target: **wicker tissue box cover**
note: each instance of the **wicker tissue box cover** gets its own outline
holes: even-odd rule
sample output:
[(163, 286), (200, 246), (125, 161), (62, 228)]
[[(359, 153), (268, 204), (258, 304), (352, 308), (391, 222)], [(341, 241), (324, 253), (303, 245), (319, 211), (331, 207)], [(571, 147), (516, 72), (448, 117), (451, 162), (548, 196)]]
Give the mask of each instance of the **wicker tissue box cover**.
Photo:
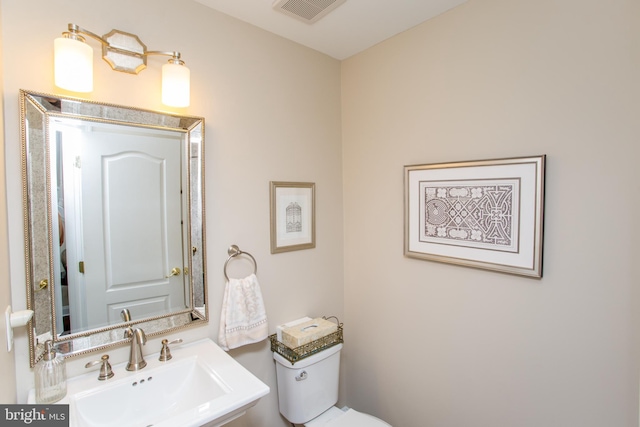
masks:
[(282, 333), (282, 343), (288, 347), (293, 349), (319, 339), (325, 336), (333, 333), (337, 331), (337, 324), (322, 318), (317, 318), (309, 321), (292, 326), (283, 330)]

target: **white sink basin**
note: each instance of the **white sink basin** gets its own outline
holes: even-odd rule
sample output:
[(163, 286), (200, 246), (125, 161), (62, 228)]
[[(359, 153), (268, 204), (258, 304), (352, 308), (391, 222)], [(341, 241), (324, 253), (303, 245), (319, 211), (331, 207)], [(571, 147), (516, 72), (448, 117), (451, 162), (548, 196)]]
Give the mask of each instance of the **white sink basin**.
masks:
[(125, 371), (126, 363), (113, 366), (114, 377), (105, 381), (98, 381), (96, 371), (67, 380), (67, 395), (60, 403), (70, 403), (70, 427), (147, 426), (164, 427), (222, 425), (242, 415), (262, 397), (269, 393), (269, 388), (208, 338), (193, 343), (174, 346), (170, 349), (174, 358), (166, 362), (158, 362), (159, 353), (146, 356), (147, 368), (134, 372)]

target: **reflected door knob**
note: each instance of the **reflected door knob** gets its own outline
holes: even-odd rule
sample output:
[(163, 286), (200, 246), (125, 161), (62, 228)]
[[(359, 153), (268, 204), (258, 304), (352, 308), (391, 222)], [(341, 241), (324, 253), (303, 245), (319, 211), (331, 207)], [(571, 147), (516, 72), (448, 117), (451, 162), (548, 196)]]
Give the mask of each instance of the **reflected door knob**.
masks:
[(166, 278), (170, 278), (170, 277), (179, 275), (181, 271), (180, 268), (176, 267), (174, 268), (173, 268), (168, 276), (166, 276)]

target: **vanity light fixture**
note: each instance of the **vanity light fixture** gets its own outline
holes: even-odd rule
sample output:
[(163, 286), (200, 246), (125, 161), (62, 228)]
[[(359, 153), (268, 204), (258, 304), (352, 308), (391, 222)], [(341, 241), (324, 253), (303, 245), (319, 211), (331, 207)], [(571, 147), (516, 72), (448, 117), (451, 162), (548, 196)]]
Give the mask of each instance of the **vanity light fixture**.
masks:
[(114, 70), (133, 74), (137, 74), (147, 66), (147, 57), (151, 55), (171, 56), (168, 62), (162, 66), (162, 102), (166, 105), (176, 107), (188, 107), (190, 100), (190, 71), (185, 65), (179, 52), (148, 51), (145, 45), (136, 35), (117, 30), (113, 30), (101, 37), (89, 31), (74, 24), (68, 24), (68, 31), (62, 33), (62, 37), (54, 39), (54, 65), (55, 85), (61, 88), (76, 92), (91, 92), (93, 88), (93, 50), (86, 42), (85, 36), (89, 36), (102, 44), (102, 57)]

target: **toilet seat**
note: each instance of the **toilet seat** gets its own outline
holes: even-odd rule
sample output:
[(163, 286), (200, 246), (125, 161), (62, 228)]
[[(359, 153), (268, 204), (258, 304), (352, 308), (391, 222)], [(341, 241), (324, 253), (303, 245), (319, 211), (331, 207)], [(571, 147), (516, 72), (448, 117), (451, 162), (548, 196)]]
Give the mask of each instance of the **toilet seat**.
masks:
[(343, 411), (335, 407), (333, 407), (328, 411), (305, 425), (307, 427), (391, 427), (389, 424), (373, 416), (350, 409)]

